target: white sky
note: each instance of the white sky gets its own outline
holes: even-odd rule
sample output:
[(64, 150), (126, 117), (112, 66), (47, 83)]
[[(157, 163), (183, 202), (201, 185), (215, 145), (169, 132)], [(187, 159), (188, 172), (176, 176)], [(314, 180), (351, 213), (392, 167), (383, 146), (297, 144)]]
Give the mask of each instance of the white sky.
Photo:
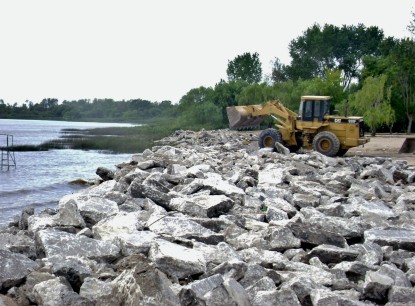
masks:
[(400, 38), (410, 36), (406, 28), (412, 19), (411, 11), (415, 11), (415, 2), (407, 0), (292, 0), (288, 1), (264, 0), (111, 0), (0, 0), (0, 98), (9, 103), (29, 101), (38, 102), (43, 98), (57, 98), (61, 101), (85, 98), (142, 99), (153, 101), (169, 100), (176, 102), (191, 89), (201, 86), (214, 86), (221, 78), (226, 80), (226, 70), (228, 61), (245, 52), (259, 53), (264, 73), (271, 73), (271, 60), (277, 57), (285, 64), (289, 64), (288, 44), (313, 24), (356, 25), (362, 22), (366, 27), (374, 25), (384, 30), (385, 35)]

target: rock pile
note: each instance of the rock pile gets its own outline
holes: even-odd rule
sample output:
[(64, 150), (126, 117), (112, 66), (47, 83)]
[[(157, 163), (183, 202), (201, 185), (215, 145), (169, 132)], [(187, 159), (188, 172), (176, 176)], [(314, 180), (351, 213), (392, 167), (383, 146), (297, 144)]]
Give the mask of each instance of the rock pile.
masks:
[(45, 211), (36, 216), (31, 209), (26, 209), (15, 223), (0, 233), (0, 304), (15, 305), (381, 305), (401, 305), (415, 301), (415, 226), (414, 215), (415, 201), (414, 170), (407, 167), (406, 162), (380, 158), (353, 157), (345, 158), (329, 158), (315, 152), (302, 154), (278, 153), (263, 149), (255, 151), (255, 136), (227, 130), (194, 132), (181, 130), (161, 141), (158, 146), (132, 157), (131, 161), (118, 165), (115, 173), (101, 167), (98, 172), (104, 182), (81, 193), (66, 196), (60, 200), (58, 209)]

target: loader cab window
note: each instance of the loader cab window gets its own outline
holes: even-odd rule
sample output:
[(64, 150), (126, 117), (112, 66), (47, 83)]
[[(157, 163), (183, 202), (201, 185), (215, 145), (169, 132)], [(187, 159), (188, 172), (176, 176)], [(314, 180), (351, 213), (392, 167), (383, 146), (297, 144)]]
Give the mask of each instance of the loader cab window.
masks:
[(312, 116), (313, 110), (312, 112), (313, 105), (313, 101), (307, 100), (308, 101), (304, 101), (303, 108), (304, 112), (303, 113), (303, 121), (312, 121)]
[(316, 118), (319, 122), (323, 121), (323, 117), (330, 114), (330, 100), (306, 100), (301, 103), (300, 110), (300, 114), (302, 114), (302, 120), (305, 121), (314, 121)]

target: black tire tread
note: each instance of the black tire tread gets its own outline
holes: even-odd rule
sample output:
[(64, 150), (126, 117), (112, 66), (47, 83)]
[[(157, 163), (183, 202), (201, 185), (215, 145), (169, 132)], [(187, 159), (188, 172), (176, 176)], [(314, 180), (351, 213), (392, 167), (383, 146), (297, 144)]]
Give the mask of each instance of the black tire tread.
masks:
[[(260, 148), (264, 148), (266, 147), (264, 142), (266, 137), (270, 137), (274, 140), (274, 144), (276, 142), (283, 144), (281, 133), (277, 130), (273, 128), (269, 128), (264, 130), (260, 133), (258, 140), (258, 144)], [(275, 145), (273, 148), (275, 149)]]
[[(332, 157), (336, 156), (339, 151), (340, 147), (340, 142), (336, 135), (333, 133), (329, 131), (322, 131), (317, 134), (314, 138), (312, 144), (312, 149), (322, 154), (327, 156)], [(320, 143), (324, 140), (328, 140), (331, 144), (330, 148), (326, 151), (325, 151), (321, 148)]]

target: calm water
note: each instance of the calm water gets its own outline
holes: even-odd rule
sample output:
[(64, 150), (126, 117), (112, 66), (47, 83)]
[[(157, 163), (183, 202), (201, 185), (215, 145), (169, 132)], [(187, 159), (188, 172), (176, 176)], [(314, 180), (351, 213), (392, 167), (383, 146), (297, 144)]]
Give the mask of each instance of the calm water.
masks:
[[(130, 159), (131, 154), (109, 154), (104, 152), (94, 151), (68, 150), (53, 150), (41, 152), (15, 152), (17, 167), (6, 171), (0, 171), (0, 225), (6, 224), (26, 206), (34, 206), (36, 213), (47, 207), (55, 208), (61, 196), (79, 191), (82, 187), (69, 184), (69, 182), (79, 178), (86, 179), (93, 179), (97, 178), (95, 171), (97, 167), (103, 166), (114, 170), (116, 164)], [(84, 129), (88, 128), (118, 126), (130, 126), (130, 124), (70, 122), (27, 120), (16, 120), (0, 119), (0, 134), (13, 134), (15, 145), (32, 144), (39, 144), (46, 141), (58, 138), (62, 129), (69, 128)], [(5, 136), (0, 135), (0, 146), (5, 146)]]

